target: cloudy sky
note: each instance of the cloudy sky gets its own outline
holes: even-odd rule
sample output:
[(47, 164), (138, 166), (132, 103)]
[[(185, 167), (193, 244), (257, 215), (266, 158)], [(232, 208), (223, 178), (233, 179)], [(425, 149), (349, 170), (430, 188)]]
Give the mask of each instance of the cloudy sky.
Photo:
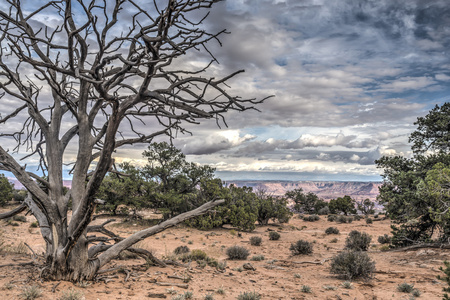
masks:
[(383, 155), (410, 155), (407, 135), (415, 129), (414, 121), (435, 106), (450, 100), (450, 64), (448, 51), (450, 44), (450, 7), (447, 1), (410, 0), (406, 1), (373, 0), (227, 0), (214, 7), (206, 25), (216, 30), (225, 28), (232, 33), (222, 38), (223, 47), (214, 49), (224, 73), (243, 68), (247, 71), (231, 84), (241, 95), (253, 97), (276, 96), (259, 106), (260, 112), (230, 113), (228, 117), (228, 128), (219, 129), (212, 124), (204, 124), (196, 129), (193, 137), (182, 136), (175, 142), (192, 161), (213, 165), (225, 179), (240, 178), (322, 180), (380, 180), (379, 171), (373, 161)]
[[(450, 35), (450, 7), (447, 0), (227, 0), (215, 5), (204, 25), (211, 31), (226, 29), (231, 33), (221, 37), (223, 45), (211, 44), (210, 48), (221, 64), (213, 66), (214, 71), (223, 76), (243, 68), (246, 72), (229, 82), (235, 93), (245, 98), (262, 98), (269, 95), (275, 95), (257, 108), (261, 111), (231, 112), (227, 114), (228, 127), (218, 128), (214, 122), (205, 122), (191, 129), (194, 136), (180, 135), (174, 142), (192, 161), (217, 167), (219, 177), (226, 179), (314, 180), (382, 180), (373, 161), (384, 155), (410, 155), (407, 135), (415, 129), (414, 121), (435, 106), (450, 100), (450, 63), (449, 59)], [(142, 147), (117, 152), (117, 158), (139, 160)], [(187, 58), (193, 66), (205, 58), (191, 53)]]

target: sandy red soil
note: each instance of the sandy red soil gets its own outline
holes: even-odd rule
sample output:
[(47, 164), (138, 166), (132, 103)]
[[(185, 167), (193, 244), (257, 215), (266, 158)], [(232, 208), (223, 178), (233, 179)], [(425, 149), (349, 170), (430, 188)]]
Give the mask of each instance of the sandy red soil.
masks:
[[(376, 237), (390, 232), (390, 220), (377, 221), (367, 225), (364, 219), (348, 224), (339, 224), (327, 221), (325, 217), (316, 222), (308, 222), (295, 218), (280, 227), (271, 225), (259, 227), (251, 233), (242, 232), (240, 237), (232, 229), (218, 229), (211, 231), (200, 231), (182, 226), (169, 229), (141, 242), (139, 246), (151, 251), (159, 258), (171, 256), (176, 246), (185, 245), (191, 249), (200, 249), (219, 261), (226, 261), (227, 267), (223, 273), (209, 266), (201, 268), (194, 262), (188, 268), (173, 266), (162, 268), (153, 266), (145, 270), (143, 259), (115, 260), (108, 268), (122, 265), (127, 272), (114, 272), (103, 274), (104, 280), (98, 282), (75, 284), (68, 282), (41, 281), (39, 277), (39, 266), (22, 265), (33, 261), (30, 250), (27, 254), (10, 253), (25, 241), (38, 255), (44, 251), (44, 243), (37, 228), (30, 228), (30, 223), (35, 219), (31, 216), (27, 216), (27, 222), (14, 226), (7, 225), (5, 221), (1, 221), (0, 240), (3, 249), (11, 249), (1, 253), (0, 292), (0, 299), (20, 299), (24, 288), (33, 285), (38, 286), (43, 293), (41, 299), (57, 299), (66, 291), (72, 288), (83, 294), (86, 299), (152, 299), (151, 294), (162, 294), (168, 299), (172, 299), (176, 293), (181, 294), (191, 290), (195, 299), (204, 299), (206, 295), (212, 295), (214, 299), (236, 299), (241, 292), (255, 291), (262, 295), (262, 299), (410, 299), (411, 295), (397, 291), (397, 286), (402, 283), (413, 284), (421, 293), (420, 299), (442, 299), (444, 283), (436, 279), (444, 260), (449, 260), (450, 250), (434, 249), (425, 249), (401, 252), (382, 252)], [(366, 232), (372, 236), (372, 244), (368, 254), (376, 263), (376, 271), (371, 281), (357, 280), (352, 282), (352, 290), (342, 287), (343, 280), (330, 273), (330, 259), (344, 248), (345, 238), (352, 229)], [(292, 256), (289, 248), (290, 244), (300, 239), (309, 240), (314, 246), (312, 255)], [(251, 253), (246, 261), (227, 260), (226, 247), (237, 245), (246, 247)], [(123, 236), (128, 235), (144, 227), (138, 226), (116, 224), (108, 224), (108, 228)], [(268, 237), (268, 230), (276, 230), (282, 235), (279, 241), (271, 241)], [(262, 246), (251, 246), (248, 239), (253, 236), (262, 236)], [(324, 230), (331, 226), (337, 227), (341, 232), (337, 235), (325, 235)], [(191, 277), (186, 289), (177, 285), (183, 284), (183, 280), (168, 276)], [(254, 255), (264, 255), (265, 261), (250, 261)], [(241, 270), (244, 263), (250, 263), (256, 270)], [(311, 287), (311, 293), (301, 292), (304, 285)], [(160, 283), (175, 284), (161, 287)], [(339, 240), (335, 243), (330, 242), (335, 238)], [(224, 290), (225, 294), (219, 294), (219, 290)], [(96, 220), (98, 224), (105, 220)]]

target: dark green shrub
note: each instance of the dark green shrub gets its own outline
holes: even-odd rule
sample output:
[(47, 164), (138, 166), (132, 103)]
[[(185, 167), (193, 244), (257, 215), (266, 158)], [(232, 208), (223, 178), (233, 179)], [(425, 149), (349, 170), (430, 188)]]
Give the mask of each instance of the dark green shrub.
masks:
[(239, 246), (232, 246), (228, 248), (227, 247), (226, 254), (230, 260), (245, 260), (249, 256), (249, 252), (246, 248)]
[(389, 235), (385, 234), (383, 235), (378, 237), (378, 242), (381, 244), (390, 244), (391, 242), (391, 237)]
[(27, 220), (25, 216), (21, 215), (16, 215), (11, 218), (15, 221), (22, 222), (27, 222)]
[(333, 257), (332, 259), (330, 271), (332, 274), (336, 274), (348, 280), (351, 280), (355, 278), (361, 278), (365, 279), (370, 278), (375, 269), (375, 264), (365, 252), (357, 251), (344, 251)]
[(305, 221), (312, 222), (317, 221), (321, 218), (317, 215), (311, 215), (307, 216), (304, 216), (303, 219)]
[(270, 231), (269, 234), (269, 240), (279, 240), (280, 238), (280, 234), (278, 232), (274, 231)]
[(442, 267), (439, 268), (439, 270), (443, 272), (445, 275), (444, 277), (439, 275), (437, 276), (437, 280), (438, 279), (445, 282), (448, 285), (442, 289), (444, 290), (442, 291), (446, 292), (443, 297), (444, 300), (450, 300), (450, 298), (447, 292), (450, 292), (450, 262), (446, 261), (444, 261), (445, 269)]
[(362, 233), (356, 230), (352, 230), (354, 231), (351, 231), (346, 239), (345, 248), (347, 249), (359, 251), (367, 251), (371, 241), (371, 236), (366, 233)]
[(343, 215), (339, 215), (338, 217), (337, 215), (336, 222), (339, 223), (347, 223), (347, 217)]
[(361, 220), (361, 216), (359, 215), (354, 215), (353, 217), (355, 221), (357, 221)]
[(14, 195), (14, 191), (13, 184), (12, 185), (4, 174), (0, 174), (0, 206), (4, 206), (5, 205), (12, 199)]
[(330, 234), (339, 234), (339, 229), (338, 229), (335, 227), (328, 227), (325, 231), (325, 233), (329, 235)]
[(311, 243), (307, 241), (303, 240), (298, 240), (295, 244), (291, 244), (290, 249), (292, 253), (292, 255), (302, 255), (311, 254), (313, 251), (313, 247)]
[(38, 222), (36, 221), (29, 224), (31, 225), (28, 227), (34, 228), (38, 228), (39, 226)]
[(183, 245), (182, 246), (178, 246), (176, 249), (175, 247), (174, 254), (178, 255), (186, 253), (188, 253), (190, 250), (187, 246)]
[(367, 219), (366, 217), (366, 224), (372, 224), (373, 223), (373, 219), (372, 219), (368, 217)]
[(205, 260), (207, 258), (207, 254), (202, 250), (199, 249), (195, 249), (191, 251), (190, 256), (192, 259), (193, 260)]
[(276, 197), (268, 195), (265, 191), (260, 190), (256, 191), (257, 199), (256, 197), (257, 213), (257, 220), (260, 225), (267, 225), (270, 220), (277, 221), (280, 223), (287, 223), (292, 216), (292, 213), (289, 209), (287, 205), (287, 199), (283, 197)]
[(397, 286), (397, 291), (405, 293), (411, 293), (414, 289), (414, 285), (412, 284), (404, 283), (402, 283)]
[(238, 295), (237, 300), (260, 300), (261, 298), (261, 297), (257, 292), (253, 291), (254, 292), (244, 292)]
[(189, 253), (185, 253), (181, 258), (181, 259), (183, 262), (194, 261), (202, 261), (207, 259), (208, 258), (207, 254), (203, 251), (198, 249), (194, 249)]
[(320, 215), (328, 215), (330, 212), (329, 208), (327, 207), (329, 206), (324, 206), (326, 207), (323, 207), (319, 210), (318, 210), (317, 214)]
[(348, 215), (346, 222), (348, 223), (352, 223), (354, 219), (353, 217), (349, 216)]
[(265, 257), (262, 255), (256, 255), (252, 257), (251, 260), (254, 261), (261, 261), (265, 260)]
[(327, 221), (332, 222), (336, 221), (336, 217), (337, 219), (336, 215), (328, 215), (327, 217)]
[(250, 237), (250, 244), (254, 246), (260, 246), (262, 242), (262, 238), (258, 236), (254, 236)]

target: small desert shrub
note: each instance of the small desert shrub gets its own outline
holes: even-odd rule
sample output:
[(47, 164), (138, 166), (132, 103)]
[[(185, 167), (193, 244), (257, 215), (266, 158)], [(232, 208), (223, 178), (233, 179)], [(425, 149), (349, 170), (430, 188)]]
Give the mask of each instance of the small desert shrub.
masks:
[(372, 224), (373, 222), (374, 221), (370, 218), (366, 218), (366, 224)]
[(316, 212), (319, 214), (317, 215), (327, 215), (331, 212), (330, 211), (328, 206), (326, 206), (324, 207), (318, 210), (320, 211)]
[(225, 270), (227, 266), (226, 261), (222, 261), (224, 262), (219, 262), (216, 267), (216, 269), (220, 271), (224, 271)]
[(207, 258), (207, 254), (202, 250), (199, 249), (195, 249), (191, 251), (190, 256), (192, 259), (193, 260), (205, 260)]
[(411, 293), (413, 297), (420, 297), (421, 294), (420, 290), (416, 289), (414, 289)]
[(349, 216), (348, 215), (346, 222), (348, 223), (352, 223), (354, 219), (353, 217)]
[(352, 289), (353, 287), (353, 286), (352, 282), (348, 281), (344, 281), (341, 285), (343, 288), (348, 289)]
[[(184, 262), (193, 261), (197, 261), (197, 262), (201, 261), (205, 261), (208, 257), (206, 253), (203, 251), (198, 249), (194, 249), (189, 253), (184, 253), (182, 257), (180, 259)], [(206, 265), (206, 262), (205, 263)]]
[(374, 214), (373, 218), (374, 216), (374, 220), (375, 219), (379, 218), (379, 214)]
[(331, 243), (337, 243), (338, 241), (338, 239), (337, 238), (333, 238), (330, 242)]
[(317, 215), (308, 215), (310, 216), (305, 216), (303, 219), (304, 221), (313, 222), (317, 221), (321, 218)]
[(383, 236), (379, 236), (378, 238), (378, 242), (381, 244), (390, 244), (391, 242), (391, 237), (389, 235), (385, 234)]
[(72, 288), (67, 290), (62, 293), (61, 297), (58, 298), (58, 300), (79, 300), (83, 299), (83, 294), (79, 291)]
[(347, 223), (347, 217), (343, 215), (339, 215), (338, 217), (337, 215), (336, 222), (339, 223)]
[(28, 227), (33, 228), (38, 228), (39, 226), (38, 222), (36, 221), (29, 224), (31, 225)]
[(311, 293), (311, 287), (307, 285), (303, 285), (301, 288), (301, 291), (304, 293)]
[(366, 233), (362, 233), (356, 230), (352, 230), (354, 231), (351, 231), (346, 239), (345, 248), (347, 249), (359, 251), (359, 250), (363, 251), (367, 251), (371, 241), (371, 236)]
[(336, 274), (341, 276), (348, 280), (351, 280), (359, 277), (365, 279), (370, 278), (375, 269), (375, 264), (365, 252), (357, 251), (344, 251), (333, 257), (332, 259), (330, 271), (332, 274)]
[(295, 244), (291, 244), (290, 249), (293, 255), (311, 254), (313, 251), (313, 247), (311, 243), (307, 241), (303, 240), (298, 240)]
[(335, 227), (328, 227), (325, 231), (325, 233), (329, 235), (332, 234), (339, 234), (339, 229), (338, 229)]
[(42, 296), (42, 292), (38, 286), (28, 286), (23, 289), (21, 294), (20, 295), (21, 298), (27, 300), (33, 300)]
[(179, 245), (176, 249), (175, 247), (174, 254), (178, 255), (182, 254), (187, 253), (190, 251), (189, 247), (188, 247), (184, 245), (180, 246)]
[(207, 294), (206, 296), (205, 294), (204, 300), (214, 300), (214, 299), (213, 295), (209, 294)]
[(322, 288), (327, 291), (333, 290), (333, 291), (337, 289), (338, 288), (332, 285), (323, 285)]
[(397, 291), (405, 293), (411, 293), (414, 289), (414, 285), (412, 284), (404, 283), (402, 283), (397, 286)]
[(269, 234), (269, 240), (279, 240), (280, 238), (280, 234), (278, 232), (274, 231), (270, 231)]
[(221, 287), (216, 290), (217, 295), (218, 294), (220, 295), (224, 295), (226, 294), (226, 290), (222, 287), (224, 286)]
[(328, 215), (327, 217), (327, 221), (332, 222), (336, 221), (336, 217), (337, 219), (336, 215)]
[(226, 254), (230, 260), (245, 260), (249, 256), (249, 252), (246, 248), (239, 246), (232, 246), (228, 248), (227, 247)]
[(193, 299), (193, 293), (189, 291), (185, 292), (184, 294), (180, 294), (172, 297), (171, 300), (180, 300)]
[(390, 249), (389, 245), (384, 245), (380, 247), (379, 250), (383, 252), (388, 251)]
[(355, 221), (357, 221), (361, 220), (361, 216), (359, 215), (354, 215), (353, 217)]
[(11, 219), (9, 219), (8, 221), (7, 219), (6, 225), (12, 226), (15, 227), (20, 226), (19, 223), (15, 222)]
[(260, 300), (261, 298), (261, 297), (257, 292), (253, 291), (254, 292), (244, 292), (238, 295), (237, 300)]
[(15, 221), (22, 222), (27, 222), (27, 220), (25, 216), (21, 215), (16, 215), (11, 218)]
[[(445, 282), (446, 283), (446, 287), (443, 288), (444, 293), (445, 292), (450, 292), (450, 262), (446, 261), (444, 261), (444, 264), (445, 268), (441, 266), (439, 269), (441, 271), (446, 275), (444, 276), (438, 275), (437, 278), (438, 279)], [(450, 298), (447, 293), (445, 293), (443, 299), (450, 299)]]
[(251, 260), (254, 261), (260, 261), (265, 260), (265, 257), (262, 255), (256, 255), (252, 257)]
[(254, 246), (260, 246), (262, 242), (262, 238), (258, 236), (254, 236), (250, 237), (250, 244)]

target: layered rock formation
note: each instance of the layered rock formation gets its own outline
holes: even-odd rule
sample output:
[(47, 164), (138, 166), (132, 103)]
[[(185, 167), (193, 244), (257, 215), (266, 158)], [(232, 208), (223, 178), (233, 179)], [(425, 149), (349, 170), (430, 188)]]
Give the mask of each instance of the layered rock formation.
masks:
[(300, 188), (302, 188), (305, 193), (312, 192), (316, 194), (321, 198), (328, 200), (348, 195), (357, 200), (360, 200), (368, 198), (373, 201), (376, 200), (377, 195), (379, 194), (378, 187), (381, 186), (381, 182), (349, 182), (327, 181), (242, 181), (227, 181), (226, 184), (233, 184), (240, 187), (244, 186), (251, 187), (255, 190), (258, 189), (262, 189), (273, 195), (283, 195), (288, 191)]

